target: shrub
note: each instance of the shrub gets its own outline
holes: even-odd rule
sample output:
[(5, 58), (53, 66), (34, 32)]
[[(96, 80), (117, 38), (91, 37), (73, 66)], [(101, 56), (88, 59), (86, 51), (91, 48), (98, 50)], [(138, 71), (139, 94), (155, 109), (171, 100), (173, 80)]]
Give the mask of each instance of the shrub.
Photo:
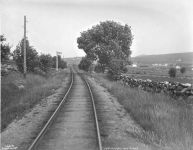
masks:
[(127, 67), (124, 67), (123, 70), (124, 73), (127, 73), (128, 70)]
[(170, 68), (168, 73), (170, 77), (171, 77), (175, 78), (176, 76), (176, 71), (177, 73), (176, 68), (172, 67), (173, 68)]
[(47, 71), (51, 68), (52, 64), (52, 59), (51, 55), (47, 54), (48, 55), (44, 54), (41, 54), (39, 57), (39, 66), (42, 71), (47, 72), (49, 72)]
[(109, 79), (117, 80), (117, 78), (121, 73), (125, 73), (129, 70), (126, 68), (126, 64), (124, 62), (120, 62), (112, 61), (109, 66), (108, 75)]
[[(65, 69), (63, 68), (67, 68), (67, 62), (66, 62), (63, 60), (62, 59), (60, 55), (58, 55), (58, 68)], [(52, 67), (55, 68), (56, 68), (56, 56), (52, 57)]]
[(104, 72), (105, 68), (103, 65), (99, 64), (98, 63), (95, 67), (94, 71), (98, 73)]
[(67, 68), (67, 62), (62, 60), (61, 59), (59, 66), (59, 68), (63, 69), (66, 68)]
[(180, 68), (180, 71), (183, 75), (186, 71), (186, 68), (185, 67), (181, 67), (183, 68)]
[(78, 66), (80, 70), (81, 69), (85, 71), (89, 71), (90, 65), (91, 67), (92, 61), (87, 57), (83, 57)]

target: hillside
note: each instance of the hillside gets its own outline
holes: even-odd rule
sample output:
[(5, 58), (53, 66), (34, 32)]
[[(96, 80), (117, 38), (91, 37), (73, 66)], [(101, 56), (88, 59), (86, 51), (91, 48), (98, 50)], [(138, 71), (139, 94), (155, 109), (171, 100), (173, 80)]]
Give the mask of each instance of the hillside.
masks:
[[(133, 62), (143, 64), (153, 64), (157, 63), (162, 64), (168, 63), (169, 64), (184, 64), (193, 65), (193, 52), (188, 52), (186, 53), (176, 53), (168, 54), (152, 55), (144, 55), (133, 57), (131, 58)], [(68, 63), (66, 64), (79, 64), (80, 61), (82, 57), (74, 57), (70, 58), (64, 58), (62, 59)]]
[(175, 64), (189, 64), (193, 65), (193, 52), (187, 52), (185, 53), (176, 53), (168, 54), (152, 55), (145, 55), (133, 57), (132, 60), (133, 62), (145, 64), (153, 64), (157, 63), (164, 64), (162, 63)]
[(63, 58), (63, 60), (67, 62), (68, 66), (70, 64), (79, 64), (79, 63), (82, 58), (83, 57), (74, 57), (70, 58)]

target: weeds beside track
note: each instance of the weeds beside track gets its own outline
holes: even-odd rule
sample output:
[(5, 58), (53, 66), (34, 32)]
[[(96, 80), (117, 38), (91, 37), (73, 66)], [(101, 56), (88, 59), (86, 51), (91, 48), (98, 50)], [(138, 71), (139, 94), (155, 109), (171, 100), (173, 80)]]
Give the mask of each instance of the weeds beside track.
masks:
[[(1, 131), (3, 131), (8, 125), (10, 123), (15, 119), (20, 118), (35, 105), (42, 99), (54, 93), (55, 90), (61, 86), (62, 80), (66, 77), (69, 72), (70, 71), (66, 70), (53, 74), (48, 77), (44, 77), (39, 75), (32, 74), (28, 74), (25, 80), (21, 74), (17, 73), (11, 74), (6, 77), (1, 79), (2, 83), (1, 84)], [(18, 88), (15, 84), (18, 80), (22, 81), (23, 86), (24, 84), (24, 89), (18, 89)]]
[(108, 80), (104, 75), (97, 74), (92, 76), (102, 83), (102, 85), (108, 89), (110, 93), (112, 93), (131, 115), (136, 122), (144, 129), (144, 133), (139, 138), (144, 141), (148, 143), (152, 143), (160, 146), (164, 149), (171, 150), (175, 149), (178, 150), (193, 150), (193, 110), (192, 106), (188, 106), (180, 102), (174, 101), (168, 96), (162, 94), (152, 93), (148, 93), (144, 91), (130, 88), (125, 86), (119, 82), (113, 82)]

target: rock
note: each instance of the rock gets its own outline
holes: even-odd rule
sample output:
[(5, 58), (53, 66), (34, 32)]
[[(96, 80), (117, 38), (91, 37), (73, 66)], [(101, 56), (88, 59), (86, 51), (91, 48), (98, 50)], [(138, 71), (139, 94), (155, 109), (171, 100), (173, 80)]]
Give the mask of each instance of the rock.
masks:
[(17, 86), (19, 90), (23, 90), (25, 88), (24, 85), (19, 85)]
[(157, 92), (164, 91), (162, 92), (167, 93), (173, 96), (177, 96), (178, 97), (183, 96), (187, 97), (193, 95), (193, 88), (191, 84), (189, 83), (170, 82), (166, 81), (162, 82), (156, 82), (149, 79), (144, 80), (140, 79), (136, 79), (131, 77), (127, 75), (123, 75), (122, 73), (122, 75), (117, 78), (117, 79), (121, 79), (121, 80), (124, 84), (129, 86), (133, 88), (136, 87), (137, 87), (146, 91), (153, 92)]
[(145, 80), (148, 82), (152, 82), (153, 81), (149, 79)]
[(181, 93), (183, 93), (187, 91), (188, 89), (189, 88), (185, 88), (181, 90)]
[(185, 87), (191, 87), (191, 84), (189, 83), (180, 83)]

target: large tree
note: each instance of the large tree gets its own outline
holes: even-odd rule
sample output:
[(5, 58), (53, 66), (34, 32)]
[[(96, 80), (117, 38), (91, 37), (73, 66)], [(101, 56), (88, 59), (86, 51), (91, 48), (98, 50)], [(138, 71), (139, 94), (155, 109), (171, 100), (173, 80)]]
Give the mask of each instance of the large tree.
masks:
[[(38, 66), (39, 61), (38, 58), (38, 52), (31, 46), (30, 45), (28, 40), (26, 40), (26, 57), (27, 71), (30, 72), (34, 72), (34, 68)], [(23, 61), (24, 53), (24, 49), (23, 42), (24, 44), (24, 39), (22, 39), (17, 46), (13, 53), (13, 57), (17, 65), (19, 71), (22, 72), (23, 72)]]
[(132, 43), (133, 37), (131, 32), (131, 28), (126, 24), (127, 25), (122, 25), (119, 23), (112, 21), (104, 21), (106, 22), (101, 22), (98, 25), (94, 26), (86, 31), (82, 32), (80, 37), (77, 38), (78, 48), (83, 49), (87, 56), (90, 60), (97, 60), (98, 58), (98, 63), (100, 63), (103, 67), (107, 66), (109, 67), (111, 63), (112, 65), (112, 60), (118, 59), (127, 61), (131, 53), (130, 47)]
[(3, 43), (6, 41), (6, 37), (5, 39), (4, 35), (0, 35), (1, 49), (1, 62), (9, 59), (10, 52), (10, 48), (9, 44)]

